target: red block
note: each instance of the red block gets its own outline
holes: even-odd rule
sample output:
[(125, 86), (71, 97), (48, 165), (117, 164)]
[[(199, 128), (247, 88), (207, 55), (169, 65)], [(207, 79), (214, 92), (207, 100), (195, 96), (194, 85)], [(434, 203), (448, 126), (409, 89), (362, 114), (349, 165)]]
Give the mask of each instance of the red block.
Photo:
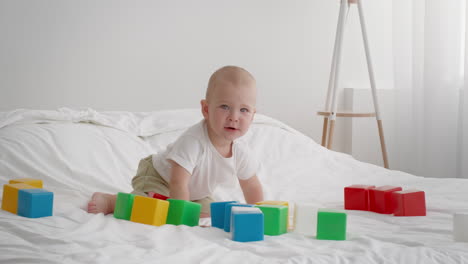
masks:
[(345, 203), (344, 208), (348, 210), (363, 210), (368, 211), (369, 209), (369, 189), (374, 188), (376, 187), (373, 185), (350, 185), (352, 186), (345, 187), (344, 191)]
[(389, 186), (383, 186), (372, 189), (369, 189), (369, 210), (377, 213), (386, 214), (392, 214), (394, 211), (394, 207), (392, 193), (396, 191), (401, 191), (402, 189), (401, 187)]
[(392, 194), (393, 198), (394, 206), (395, 204), (394, 216), (425, 216), (426, 214), (425, 194), (424, 191), (414, 190), (408, 190), (404, 191), (397, 191)]
[(154, 193), (153, 196), (153, 198), (156, 198), (161, 200), (165, 200), (169, 199), (169, 197), (162, 195), (158, 193)]

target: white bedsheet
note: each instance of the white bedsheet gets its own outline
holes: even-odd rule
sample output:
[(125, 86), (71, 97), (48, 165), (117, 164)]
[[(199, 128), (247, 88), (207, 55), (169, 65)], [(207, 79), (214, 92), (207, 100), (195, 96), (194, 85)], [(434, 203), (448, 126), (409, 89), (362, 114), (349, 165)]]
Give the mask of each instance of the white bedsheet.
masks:
[[(55, 192), (54, 216), (32, 220), (0, 210), (0, 263), (468, 263), (468, 243), (453, 242), (452, 217), (453, 212), (468, 211), (468, 181), (460, 179), (436, 179), (419, 177), (396, 171), (392, 171), (357, 161), (347, 155), (327, 150), (300, 133), (278, 121), (258, 114), (251, 130), (246, 136), (263, 165), (258, 175), (264, 185), (266, 199), (316, 203), (317, 207), (343, 208), (343, 188), (350, 184), (396, 185), (408, 189), (419, 189), (426, 192), (427, 217), (396, 217), (361, 211), (348, 211), (347, 241), (326, 241), (291, 233), (278, 236), (265, 236), (265, 241), (249, 243), (232, 242), (229, 234), (220, 229), (167, 225), (156, 227), (116, 219), (111, 216), (89, 214), (83, 210), (91, 194), (96, 191), (108, 192), (131, 191), (130, 181), (141, 158), (161, 150), (187, 128), (203, 118), (197, 109), (139, 113), (121, 112), (100, 112), (90, 109), (79, 110), (65, 108), (55, 111), (18, 110), (0, 113), (0, 184), (5, 184), (10, 179), (27, 177), (43, 179), (44, 188)], [(240, 189), (237, 185), (233, 188), (220, 187), (213, 196), (220, 200), (243, 200)]]

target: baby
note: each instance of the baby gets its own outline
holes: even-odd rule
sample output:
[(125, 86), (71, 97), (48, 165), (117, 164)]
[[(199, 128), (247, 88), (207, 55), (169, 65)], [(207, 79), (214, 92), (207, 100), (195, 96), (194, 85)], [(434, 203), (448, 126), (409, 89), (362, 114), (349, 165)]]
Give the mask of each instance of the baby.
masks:
[[(256, 81), (250, 73), (242, 68), (234, 66), (225, 66), (213, 73), (209, 80), (205, 99), (201, 101), (201, 109), (204, 119), (188, 129), (174, 142), (168, 146), (164, 152), (152, 155), (140, 161), (136, 175), (132, 180), (133, 194), (152, 197), (155, 192), (176, 199), (190, 200), (202, 204), (201, 217), (210, 217), (211, 194), (219, 184), (230, 183), (233, 177), (237, 178), (247, 203), (252, 204), (263, 200), (262, 186), (256, 174), (258, 164), (247, 144), (239, 139), (248, 131), (256, 111)], [(88, 213), (113, 213), (116, 199), (116, 195), (96, 192), (92, 196), (91, 200), (88, 204)]]

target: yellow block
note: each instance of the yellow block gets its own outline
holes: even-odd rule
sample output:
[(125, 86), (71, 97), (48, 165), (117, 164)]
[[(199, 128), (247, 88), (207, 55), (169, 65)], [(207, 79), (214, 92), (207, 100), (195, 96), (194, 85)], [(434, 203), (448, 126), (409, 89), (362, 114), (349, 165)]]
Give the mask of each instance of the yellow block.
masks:
[(5, 184), (3, 188), (2, 209), (9, 212), (16, 214), (17, 214), (18, 200), (18, 194), (19, 190), (24, 189), (37, 189), (37, 187), (22, 183), (17, 183), (13, 184)]
[(256, 205), (261, 205), (265, 204), (270, 205), (281, 205), (290, 207), (289, 206), (287, 201), (260, 201), (262, 202), (257, 202)]
[(169, 202), (164, 200), (141, 196), (135, 196), (134, 198), (132, 212), (131, 216), (130, 221), (151, 225), (160, 226), (166, 224), (167, 214), (168, 214)]
[(10, 184), (21, 183), (28, 184), (33, 186), (37, 188), (43, 188), (43, 184), (42, 180), (30, 178), (19, 178), (21, 179), (17, 179), (11, 180), (9, 182)]

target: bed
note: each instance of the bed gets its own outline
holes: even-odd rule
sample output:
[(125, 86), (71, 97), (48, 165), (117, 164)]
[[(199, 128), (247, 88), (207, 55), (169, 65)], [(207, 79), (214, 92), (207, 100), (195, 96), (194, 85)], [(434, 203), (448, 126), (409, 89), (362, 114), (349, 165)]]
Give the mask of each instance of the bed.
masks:
[[(258, 174), (264, 186), (266, 200), (313, 203), (319, 208), (343, 209), (343, 187), (354, 184), (395, 185), (407, 189), (418, 189), (426, 192), (427, 216), (417, 217), (397, 217), (369, 212), (348, 210), (347, 241), (320, 240), (292, 232), (278, 236), (265, 236), (265, 241), (244, 243), (232, 241), (229, 234), (218, 228), (165, 225), (158, 227), (117, 219), (111, 215), (89, 214), (84, 210), (91, 194), (96, 191), (114, 193), (131, 191), (130, 183), (140, 159), (162, 150), (188, 127), (202, 119), (198, 109), (183, 109), (149, 112), (98, 111), (91, 109), (60, 108), (56, 110), (32, 110), (20, 109), (0, 113), (0, 184), (6, 184), (11, 178), (41, 178), (45, 189), (54, 192), (54, 216), (34, 219), (19, 216), (0, 209), (0, 263), (468, 263), (468, 243), (453, 242), (453, 213), (468, 211), (468, 180), (456, 179), (425, 178), (360, 162), (348, 155), (327, 150), (306, 136), (281, 122), (265, 115), (257, 114), (251, 128), (246, 137), (262, 165)], [(220, 201), (235, 200), (244, 201), (239, 186), (234, 183), (234, 187), (222, 186), (215, 191), (214, 198)], [(210, 225), (209, 219), (201, 219), (200, 225)]]

